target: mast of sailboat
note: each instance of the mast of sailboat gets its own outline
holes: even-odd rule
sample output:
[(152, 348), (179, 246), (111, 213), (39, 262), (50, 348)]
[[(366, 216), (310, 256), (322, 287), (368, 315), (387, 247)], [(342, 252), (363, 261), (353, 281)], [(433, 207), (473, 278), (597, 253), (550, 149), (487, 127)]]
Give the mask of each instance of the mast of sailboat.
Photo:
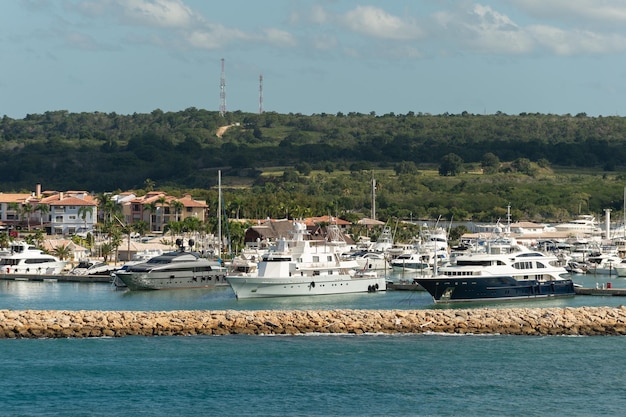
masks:
[(376, 221), (376, 181), (374, 177), (373, 178), (373, 173), (372, 171), (371, 191), (372, 200), (371, 203), (371, 218)]
[(218, 219), (218, 261), (220, 261), (221, 263), (222, 247), (221, 221), (222, 214), (221, 209), (221, 199), (222, 201), (221, 192), (221, 170), (218, 170), (218, 207), (217, 211)]

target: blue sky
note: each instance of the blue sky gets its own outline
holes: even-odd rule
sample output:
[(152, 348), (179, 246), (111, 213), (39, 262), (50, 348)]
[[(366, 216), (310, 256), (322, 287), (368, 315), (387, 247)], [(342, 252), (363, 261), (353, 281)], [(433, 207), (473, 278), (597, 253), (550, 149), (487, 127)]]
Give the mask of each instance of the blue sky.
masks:
[(4, 0), (0, 17), (0, 114), (15, 118), (46, 111), (148, 113), (154, 110), (179, 111), (190, 107), (218, 111), (220, 107), (221, 58), (225, 59), (226, 111), (259, 112), (259, 76), (263, 73), (263, 110), (308, 114), (351, 112), (384, 114), (429, 113), (519, 114), (523, 112), (560, 114), (626, 115), (626, 0), (396, 0), (392, 1), (326, 0)]

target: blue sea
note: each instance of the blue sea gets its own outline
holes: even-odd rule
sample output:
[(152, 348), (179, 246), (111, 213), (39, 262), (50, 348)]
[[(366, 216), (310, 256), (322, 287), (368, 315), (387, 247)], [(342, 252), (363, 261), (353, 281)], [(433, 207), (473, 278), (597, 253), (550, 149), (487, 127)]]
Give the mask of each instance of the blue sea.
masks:
[[(556, 416), (625, 415), (626, 405), (626, 340), (622, 337), (561, 337), (422, 335), (195, 336), (191, 337), (142, 337), (74, 339), (0, 340), (0, 416), (187, 416), (210, 415), (239, 416)], [(360, 295), (238, 301), (228, 287), (205, 290), (134, 292), (119, 291), (106, 284), (88, 284), (0, 281), (0, 309), (132, 310), (245, 309), (319, 309), (338, 308), (383, 309), (476, 308), (471, 305), (448, 307), (434, 305), (427, 293), (396, 291)], [(626, 301), (623, 297), (576, 296), (568, 299), (482, 305), (477, 307), (556, 307), (594, 305), (618, 306)], [(587, 286), (612, 282), (614, 287), (626, 287), (626, 280), (606, 277), (580, 276), (575, 281)]]

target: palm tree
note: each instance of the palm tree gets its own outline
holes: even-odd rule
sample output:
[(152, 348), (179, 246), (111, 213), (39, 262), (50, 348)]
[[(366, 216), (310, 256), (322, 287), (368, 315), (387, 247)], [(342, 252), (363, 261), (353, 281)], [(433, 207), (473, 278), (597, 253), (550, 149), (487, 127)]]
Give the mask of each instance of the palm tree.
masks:
[(163, 230), (164, 218), (164, 207), (167, 203), (167, 200), (165, 196), (161, 196), (156, 200), (155, 204), (161, 208), (160, 222), (159, 229), (159, 230)]
[(179, 219), (179, 215), (182, 211), (184, 209), (184, 205), (181, 201), (177, 200), (171, 200), (169, 203), (170, 208), (174, 211), (175, 215), (176, 215), (175, 218), (178, 223)]
[(35, 206), (35, 211), (37, 211), (41, 214), (39, 214), (40, 218), (40, 226), (42, 230), (43, 228), (43, 217), (47, 214), (48, 214), (50, 210), (48, 205), (43, 203), (40, 203)]
[(110, 194), (106, 193), (99, 193), (96, 197), (98, 204), (99, 209), (103, 212), (103, 220), (105, 224), (110, 223), (113, 215), (119, 208), (117, 202), (113, 201)]
[(153, 231), (152, 218), (153, 214), (157, 211), (157, 207), (155, 202), (149, 202), (151, 203), (144, 204), (143, 207), (143, 211), (149, 211), (149, 231), (151, 232)]
[(38, 247), (42, 247), (44, 240), (44, 236), (43, 231), (42, 229), (38, 229), (34, 232), (33, 237), (33, 239)]
[(80, 216), (83, 221), (85, 231), (87, 230), (86, 219), (88, 213), (92, 218), (93, 216), (93, 207), (91, 206), (81, 206), (78, 210), (78, 216)]
[(70, 244), (66, 245), (60, 245), (55, 247), (52, 252), (53, 255), (56, 256), (62, 260), (64, 260), (70, 256), (71, 254), (71, 249), (69, 245)]
[(8, 210), (10, 210), (14, 211), (17, 216), (17, 220), (20, 221), (21, 219), (21, 206), (19, 203), (15, 202), (12, 202), (8, 203)]
[(105, 263), (106, 262), (107, 262), (110, 255), (114, 252), (113, 249), (113, 245), (109, 243), (103, 243), (100, 247), (100, 252), (103, 257)]
[(141, 236), (145, 234), (148, 229), (148, 225), (144, 220), (140, 220), (132, 224), (132, 226), (133, 230)]
[(149, 178), (147, 178), (144, 182), (145, 190), (146, 192), (150, 192), (154, 190), (155, 182)]
[(9, 233), (0, 233), (0, 248), (8, 248), (10, 243)]
[(27, 230), (31, 231), (30, 230), (30, 217), (34, 210), (33, 211), (33, 206), (29, 203), (24, 203), (21, 208), (21, 210), (27, 221)]

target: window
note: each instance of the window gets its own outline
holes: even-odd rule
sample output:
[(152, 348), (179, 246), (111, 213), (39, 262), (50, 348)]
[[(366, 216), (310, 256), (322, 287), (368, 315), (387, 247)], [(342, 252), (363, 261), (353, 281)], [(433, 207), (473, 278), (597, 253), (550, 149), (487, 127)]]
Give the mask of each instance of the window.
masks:
[(55, 216), (55, 222), (62, 223), (64, 218), (62, 217), (64, 216)]

